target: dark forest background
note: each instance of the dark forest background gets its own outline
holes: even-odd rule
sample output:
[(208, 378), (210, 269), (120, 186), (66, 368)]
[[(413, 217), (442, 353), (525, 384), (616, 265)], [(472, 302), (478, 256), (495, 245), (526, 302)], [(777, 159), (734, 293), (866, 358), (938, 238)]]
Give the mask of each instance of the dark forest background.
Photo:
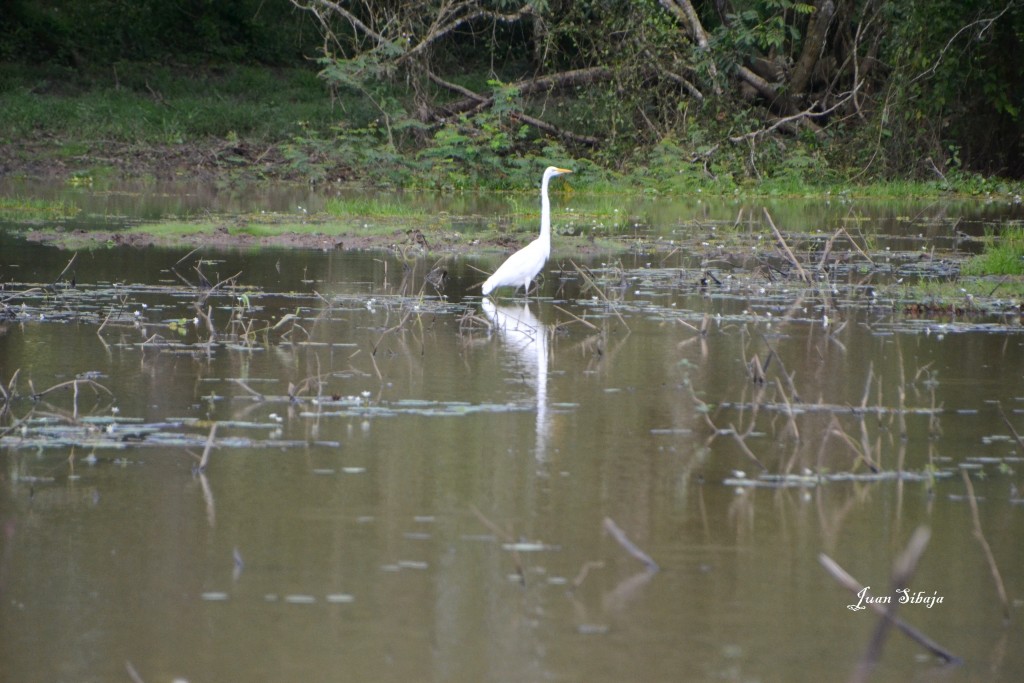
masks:
[(7, 65), (60, 67), (68, 80), (86, 83), (125, 64), (149, 64), (189, 73), (233, 66), (308, 70), (319, 75), (323, 96), (339, 113), (328, 134), (339, 145), (375, 147), (411, 157), (473, 149), (475, 154), (519, 158), (562, 152), (609, 167), (674, 162), (708, 175), (731, 173), (755, 177), (784, 170), (848, 178), (936, 178), (958, 173), (1024, 178), (1024, 8), (1019, 1), (769, 0), (534, 0), (87, 0), (65, 1), (6, 0), (0, 13), (0, 61)]

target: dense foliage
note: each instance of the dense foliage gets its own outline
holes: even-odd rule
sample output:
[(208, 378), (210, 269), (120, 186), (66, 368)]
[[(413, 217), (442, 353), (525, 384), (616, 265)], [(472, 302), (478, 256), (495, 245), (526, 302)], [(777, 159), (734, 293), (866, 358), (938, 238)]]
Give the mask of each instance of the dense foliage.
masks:
[(735, 183), (907, 177), (965, 183), (980, 174), (1024, 178), (1024, 60), (1013, 58), (1024, 46), (1024, 4), (1016, 0), (941, 0), (921, 4), (891, 0), (635, 0), (627, 3), (613, 0), (331, 0), (86, 0), (36, 3), (14, 0), (0, 17), (0, 60), (63, 63), (85, 74), (88, 67), (129, 61), (173, 64), (239, 63), (317, 67), (336, 112), (333, 122), (287, 132), (295, 160), (333, 153), (352, 167), (387, 173), (429, 173), (440, 184), (458, 186), (486, 176), (492, 184), (533, 160), (570, 156), (601, 169), (648, 169), (684, 188), (708, 181)]

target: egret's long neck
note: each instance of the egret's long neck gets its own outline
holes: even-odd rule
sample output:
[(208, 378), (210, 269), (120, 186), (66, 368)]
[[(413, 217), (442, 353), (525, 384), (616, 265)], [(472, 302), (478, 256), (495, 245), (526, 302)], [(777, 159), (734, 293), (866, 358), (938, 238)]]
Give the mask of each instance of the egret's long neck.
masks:
[(542, 181), (541, 192), (541, 223), (540, 238), (545, 244), (550, 245), (551, 236), (550, 235), (550, 217), (551, 211), (548, 190), (549, 177), (545, 176)]

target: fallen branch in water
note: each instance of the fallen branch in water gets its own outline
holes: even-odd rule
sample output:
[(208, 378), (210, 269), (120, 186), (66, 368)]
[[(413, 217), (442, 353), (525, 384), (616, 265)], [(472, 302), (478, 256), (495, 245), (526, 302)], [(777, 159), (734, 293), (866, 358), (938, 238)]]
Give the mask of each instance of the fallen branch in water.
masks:
[[(950, 664), (961, 664), (962, 660), (915, 628), (894, 615), (888, 615), (887, 611), (884, 606), (876, 603), (868, 603), (867, 607), (891, 620), (892, 624), (902, 631), (906, 635), (937, 657)], [(828, 573), (842, 586), (856, 595), (867, 589), (837, 563), (822, 552), (819, 556), (819, 561)]]
[[(906, 589), (915, 571), (919, 560), (930, 538), (930, 530), (923, 526), (916, 529), (903, 552), (899, 555), (894, 563), (891, 580), (891, 595)], [(857, 683), (867, 680), (880, 658), (889, 631), (895, 619), (895, 615), (899, 604), (899, 600), (891, 600), (886, 605), (866, 650), (851, 680)]]
[(617, 524), (610, 517), (605, 517), (603, 523), (604, 528), (627, 552), (646, 566), (649, 572), (657, 572), (661, 569), (654, 560), (631, 541)]

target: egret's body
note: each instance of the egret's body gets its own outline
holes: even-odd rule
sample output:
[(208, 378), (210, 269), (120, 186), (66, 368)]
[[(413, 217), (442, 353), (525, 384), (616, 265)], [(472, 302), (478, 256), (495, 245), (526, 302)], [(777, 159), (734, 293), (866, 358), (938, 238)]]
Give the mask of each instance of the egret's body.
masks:
[(548, 195), (548, 185), (552, 177), (573, 172), (569, 170), (555, 167), (548, 167), (544, 172), (541, 185), (541, 221), (540, 236), (521, 249), (512, 254), (483, 284), (482, 293), (486, 296), (500, 286), (524, 287), (524, 293), (528, 293), (530, 284), (543, 267), (550, 254), (551, 245), (550, 224), (550, 203)]

